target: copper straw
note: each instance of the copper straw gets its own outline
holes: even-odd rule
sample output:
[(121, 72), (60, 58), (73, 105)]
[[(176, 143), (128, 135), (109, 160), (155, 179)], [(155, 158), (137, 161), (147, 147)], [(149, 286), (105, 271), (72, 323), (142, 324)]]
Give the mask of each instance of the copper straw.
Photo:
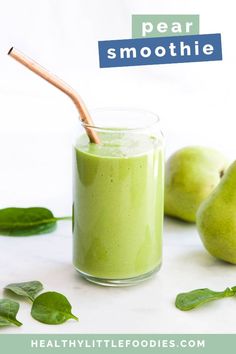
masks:
[(85, 105), (80, 97), (74, 89), (72, 88), (59, 78), (53, 74), (49, 72), (44, 68), (36, 62), (31, 59), (27, 57), (22, 53), (13, 47), (9, 50), (8, 54), (20, 63), (50, 83), (70, 97), (74, 103), (79, 113), (80, 118), (83, 123), (89, 127), (84, 126), (91, 142), (94, 143), (99, 144), (100, 140), (97, 134), (90, 126), (93, 126), (93, 122), (91, 117)]

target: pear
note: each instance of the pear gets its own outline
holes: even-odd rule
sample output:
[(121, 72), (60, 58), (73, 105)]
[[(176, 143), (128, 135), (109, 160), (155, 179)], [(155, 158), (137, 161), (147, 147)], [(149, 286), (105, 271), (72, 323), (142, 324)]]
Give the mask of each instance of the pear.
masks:
[(208, 252), (215, 257), (230, 263), (236, 264), (236, 160), (228, 169), (221, 181), (216, 188), (201, 205), (197, 213), (197, 228), (203, 243)]
[(169, 158), (166, 164), (165, 187), (165, 214), (171, 216), (181, 219), (188, 222), (196, 222), (196, 213), (200, 205), (208, 196), (217, 185), (224, 173), (228, 165), (227, 159), (217, 150), (205, 147), (197, 146), (188, 146), (177, 151)]

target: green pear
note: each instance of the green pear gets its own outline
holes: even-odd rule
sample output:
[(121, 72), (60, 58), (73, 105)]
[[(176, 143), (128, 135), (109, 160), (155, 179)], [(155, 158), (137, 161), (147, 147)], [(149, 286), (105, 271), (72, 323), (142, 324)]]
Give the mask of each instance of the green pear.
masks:
[(228, 165), (227, 159), (218, 151), (210, 148), (198, 146), (190, 146), (181, 149), (174, 153), (168, 160), (166, 164), (165, 187), (165, 214), (171, 216), (181, 219), (188, 222), (196, 222), (196, 213), (200, 205), (208, 196), (217, 185), (224, 173)]
[(221, 181), (216, 188), (210, 195), (201, 205), (197, 213), (197, 227), (203, 243), (208, 252), (215, 257), (230, 263), (236, 264), (236, 160), (228, 169)]

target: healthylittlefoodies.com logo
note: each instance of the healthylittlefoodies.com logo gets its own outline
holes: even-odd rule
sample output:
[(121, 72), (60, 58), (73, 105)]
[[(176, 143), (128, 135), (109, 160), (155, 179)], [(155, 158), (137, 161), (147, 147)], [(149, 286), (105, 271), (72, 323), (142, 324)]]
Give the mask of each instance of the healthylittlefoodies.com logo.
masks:
[(165, 339), (145, 338), (145, 335), (140, 335), (138, 339), (136, 335), (135, 338), (112, 338), (112, 334), (109, 338), (104, 338), (101, 336), (97, 336), (97, 338), (91, 338), (87, 339), (72, 337), (68, 338), (61, 336), (54, 338), (39, 338), (35, 338), (30, 340), (30, 346), (35, 349), (48, 348), (46, 349), (53, 348), (59, 349), (62, 348), (66, 348), (70, 349), (74, 348), (81, 349), (117, 349), (128, 348), (132, 349), (143, 348), (141, 349), (147, 348), (151, 349), (152, 348), (160, 349), (165, 348), (173, 349), (176, 348), (201, 349), (205, 348), (205, 339)]
[(190, 62), (213, 61), (222, 60), (221, 33), (209, 34), (199, 34), (199, 15), (132, 15), (132, 39), (98, 41), (100, 66), (102, 68), (144, 65), (165, 64)]

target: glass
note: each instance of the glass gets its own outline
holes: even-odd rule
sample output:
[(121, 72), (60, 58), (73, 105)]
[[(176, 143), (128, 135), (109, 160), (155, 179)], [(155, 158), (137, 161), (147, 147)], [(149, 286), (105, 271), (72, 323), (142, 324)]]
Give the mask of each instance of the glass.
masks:
[(74, 150), (73, 237), (73, 262), (76, 269), (87, 280), (103, 285), (112, 286), (132, 285), (148, 278), (158, 271), (161, 265), (162, 251), (163, 205), (163, 178), (164, 171), (163, 138), (159, 125), (159, 119), (155, 114), (140, 110), (118, 109), (101, 109), (91, 112), (95, 124), (93, 128), (100, 137), (101, 145), (90, 143), (85, 131), (83, 122), (74, 145)]

